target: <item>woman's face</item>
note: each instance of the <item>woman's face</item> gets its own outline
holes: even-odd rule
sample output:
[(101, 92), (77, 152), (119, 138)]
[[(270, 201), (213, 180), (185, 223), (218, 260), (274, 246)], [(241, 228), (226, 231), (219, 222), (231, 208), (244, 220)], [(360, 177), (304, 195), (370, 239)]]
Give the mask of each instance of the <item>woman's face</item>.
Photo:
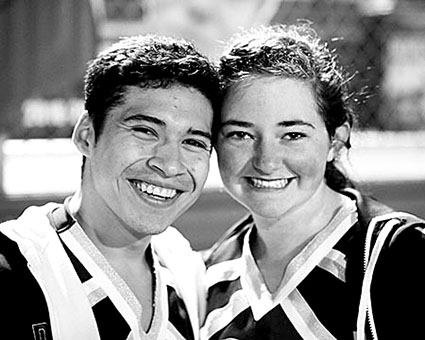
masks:
[(231, 88), (223, 102), (222, 118), (217, 147), (219, 168), (223, 182), (229, 193), (254, 214), (266, 218), (279, 218), (296, 211), (308, 211), (309, 204), (320, 204), (326, 189), (324, 174), (327, 161), (332, 160), (333, 156), (330, 140), (323, 119), (319, 114), (314, 95), (309, 84), (298, 80), (273, 77), (262, 77), (243, 81)]

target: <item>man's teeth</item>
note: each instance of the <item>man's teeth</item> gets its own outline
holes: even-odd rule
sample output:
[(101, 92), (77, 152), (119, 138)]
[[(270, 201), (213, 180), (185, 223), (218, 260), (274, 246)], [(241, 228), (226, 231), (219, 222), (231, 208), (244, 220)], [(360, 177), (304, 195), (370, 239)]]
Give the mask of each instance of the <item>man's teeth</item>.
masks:
[(275, 189), (279, 189), (283, 188), (288, 184), (288, 180), (286, 179), (272, 180), (267, 180), (255, 178), (251, 178), (251, 182), (254, 187), (258, 188)]
[(133, 184), (141, 191), (150, 195), (152, 195), (166, 199), (168, 199), (172, 198), (177, 195), (177, 191), (174, 189), (172, 189), (160, 187), (144, 182), (137, 181), (133, 181)]

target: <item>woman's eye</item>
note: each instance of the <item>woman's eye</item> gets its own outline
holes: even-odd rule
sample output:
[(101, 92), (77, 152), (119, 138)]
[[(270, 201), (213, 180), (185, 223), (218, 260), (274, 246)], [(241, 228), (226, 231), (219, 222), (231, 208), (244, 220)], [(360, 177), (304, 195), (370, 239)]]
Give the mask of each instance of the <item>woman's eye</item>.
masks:
[(306, 136), (304, 133), (296, 132), (288, 132), (283, 135), (282, 139), (290, 141), (293, 141), (298, 140)]
[(226, 133), (223, 135), (227, 138), (238, 140), (246, 140), (251, 138), (251, 135), (248, 133), (244, 131), (233, 131)]

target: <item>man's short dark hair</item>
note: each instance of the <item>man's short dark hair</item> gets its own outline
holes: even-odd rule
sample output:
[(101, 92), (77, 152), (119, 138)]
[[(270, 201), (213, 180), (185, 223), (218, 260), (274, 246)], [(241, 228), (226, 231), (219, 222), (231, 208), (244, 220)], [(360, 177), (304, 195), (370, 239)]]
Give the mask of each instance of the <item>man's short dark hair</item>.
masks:
[[(167, 37), (150, 34), (123, 38), (101, 53), (89, 63), (85, 78), (85, 108), (93, 122), (96, 139), (101, 134), (107, 114), (112, 108), (122, 102), (126, 89), (130, 86), (136, 86), (142, 88), (166, 88), (172, 85), (181, 85), (199, 90), (211, 102), (215, 113), (219, 108), (220, 89), (217, 71), (204, 55), (197, 51), (193, 44), (183, 39)], [(212, 126), (216, 126), (215, 119)]]

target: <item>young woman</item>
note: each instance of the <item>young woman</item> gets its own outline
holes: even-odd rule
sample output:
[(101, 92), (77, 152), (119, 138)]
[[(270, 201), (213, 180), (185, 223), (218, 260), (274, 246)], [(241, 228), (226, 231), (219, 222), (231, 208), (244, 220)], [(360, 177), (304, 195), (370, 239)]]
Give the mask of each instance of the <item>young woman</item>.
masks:
[(248, 209), (250, 214), (230, 229), (206, 254), (208, 293), (207, 316), (200, 336), (204, 339), (307, 339), (311, 340), (338, 339), (422, 339), (425, 335), (422, 325), (425, 303), (423, 265), (425, 254), (425, 222), (410, 214), (395, 211), (360, 194), (345, 175), (339, 163), (340, 155), (349, 148), (353, 114), (348, 104), (347, 79), (333, 54), (308, 24), (258, 28), (237, 36), (221, 59), (220, 70), (224, 85), (224, 100), (216, 148), (222, 180), (229, 194)]

